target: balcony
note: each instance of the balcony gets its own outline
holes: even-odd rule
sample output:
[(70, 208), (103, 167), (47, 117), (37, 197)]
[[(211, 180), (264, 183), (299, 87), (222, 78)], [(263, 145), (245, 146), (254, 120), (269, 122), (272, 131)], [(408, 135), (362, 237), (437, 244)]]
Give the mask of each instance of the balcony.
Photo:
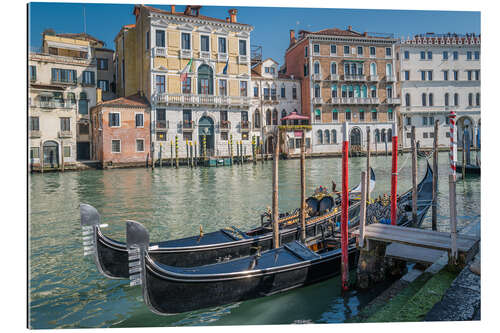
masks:
[(210, 60), (210, 51), (200, 51), (200, 57), (201, 59)]
[(338, 81), (339, 79), (339, 75), (337, 74), (331, 74), (328, 76), (328, 80), (331, 81)]
[(375, 82), (379, 81), (379, 76), (377, 75), (370, 75), (370, 81)]
[(315, 81), (320, 81), (321, 79), (321, 75), (318, 73), (314, 73), (316, 74), (312, 74), (312, 80)]
[(337, 97), (333, 97), (329, 100), (329, 104), (341, 104), (341, 98)]
[(220, 127), (219, 125), (220, 131), (229, 131), (231, 128), (231, 122), (227, 120), (222, 120), (220, 123)]
[(183, 49), (181, 49), (180, 54), (180, 58), (183, 59), (191, 59), (192, 57), (192, 50), (188, 49), (189, 50)]
[(241, 131), (249, 131), (249, 130), (251, 126), (249, 125), (251, 125), (249, 121), (243, 121), (243, 119), (240, 123), (240, 127)]
[(244, 96), (222, 96), (206, 95), (184, 94), (169, 94), (163, 93), (157, 95), (157, 103), (161, 103), (173, 105), (189, 105), (198, 106), (202, 105), (215, 106), (225, 106), (230, 105), (236, 107), (248, 108), (250, 101), (250, 97)]
[(314, 97), (313, 99), (312, 97), (312, 102), (314, 105), (323, 104), (323, 101), (321, 97)]
[(156, 129), (161, 129), (159, 130), (165, 129), (169, 129), (169, 121), (167, 120), (157, 120), (155, 125)]
[(387, 76), (386, 77), (386, 81), (389, 82), (396, 82), (396, 78), (395, 75), (389, 75)]
[(241, 64), (247, 64), (249, 61), (249, 57), (246, 55), (239, 55), (238, 58), (238, 63)]
[(57, 101), (51, 100), (49, 101), (39, 101), (38, 103), (34, 103), (30, 106), (35, 107), (37, 107), (43, 109), (72, 109), (76, 107), (76, 103), (69, 101)]
[(164, 47), (155, 47), (153, 56), (156, 57), (167, 57), (167, 49)]
[(59, 131), (58, 133), (58, 137), (62, 139), (65, 138), (72, 138), (72, 131)]
[(63, 63), (67, 64), (71, 64), (91, 66), (96, 66), (96, 58), (85, 58), (66, 56), (49, 54), (47, 53), (43, 53), (43, 50), (30, 50), (29, 57), (30, 60), (45, 62), (50, 62), (56, 60)]
[(29, 137), (32, 138), (40, 138), (41, 136), (41, 132), (38, 130), (30, 130), (29, 133)]
[(345, 81), (350, 81), (359, 82), (366, 81), (366, 77), (365, 75), (361, 75), (355, 74), (356, 75), (347, 74), (343, 76)]
[(387, 98), (387, 104), (393, 104), (391, 105), (401, 104), (401, 99), (399, 98)]
[(342, 98), (338, 98), (332, 99), (332, 103), (334, 104), (355, 105), (364, 105), (375, 104), (379, 104), (379, 102), (378, 98), (371, 98), (351, 97), (344, 97)]
[(218, 53), (217, 58), (219, 62), (226, 62), (228, 58), (228, 54), (226, 53)]
[(51, 84), (59, 85), (63, 85), (67, 86), (72, 85), (77, 85), (77, 81), (76, 79), (71, 81), (65, 81), (55, 80), (51, 79)]
[(182, 130), (185, 131), (193, 131), (194, 127), (194, 121), (190, 120), (184, 120), (181, 122), (182, 126)]

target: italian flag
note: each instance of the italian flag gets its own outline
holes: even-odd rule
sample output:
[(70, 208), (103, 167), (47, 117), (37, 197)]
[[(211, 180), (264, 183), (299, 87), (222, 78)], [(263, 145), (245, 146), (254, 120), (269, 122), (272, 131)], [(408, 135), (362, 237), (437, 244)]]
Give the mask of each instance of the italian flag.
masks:
[(181, 72), (180, 79), (181, 77), (181, 82), (183, 82), (187, 79), (187, 75), (188, 73), (192, 73), (192, 59), (193, 61), (192, 57), (185, 67)]

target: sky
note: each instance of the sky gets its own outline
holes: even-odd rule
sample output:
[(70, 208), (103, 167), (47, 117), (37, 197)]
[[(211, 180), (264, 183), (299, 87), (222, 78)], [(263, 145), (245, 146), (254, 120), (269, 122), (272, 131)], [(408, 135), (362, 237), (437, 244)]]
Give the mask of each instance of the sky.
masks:
[[(480, 33), (480, 11), (459, 11), (389, 10), (314, 8), (260, 7), (242, 7), (202, 6), (201, 14), (223, 19), (227, 17), (229, 8), (238, 8), (237, 21), (243, 23), (251, 24), (254, 28), (251, 34), (251, 44), (263, 46), (263, 59), (270, 57), (283, 65), (285, 51), (289, 44), (289, 29), (295, 29), (297, 34), (299, 30), (315, 31), (333, 27), (344, 29), (350, 24), (356, 32), (394, 33), (395, 37), (408, 36), (425, 32), (444, 33), (450, 32), (459, 33)], [(105, 42), (107, 48), (114, 49), (114, 38), (123, 25), (134, 23), (133, 4), (45, 3), (29, 3), (29, 36), (30, 46), (41, 46), (41, 33), (47, 28), (52, 28), (57, 33), (75, 33), (84, 31), (84, 20), (83, 15), (85, 7), (86, 32), (91, 35)], [(152, 6), (170, 11), (170, 5), (149, 4)], [(176, 5), (176, 11), (184, 11), (184, 6)]]

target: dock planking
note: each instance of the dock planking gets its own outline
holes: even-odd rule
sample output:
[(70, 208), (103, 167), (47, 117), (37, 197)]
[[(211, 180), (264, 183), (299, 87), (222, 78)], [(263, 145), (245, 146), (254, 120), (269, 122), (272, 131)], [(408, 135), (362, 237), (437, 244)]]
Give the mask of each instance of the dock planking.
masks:
[(428, 265), (432, 264), (438, 260), (442, 256), (447, 253), (445, 251), (432, 249), (409, 245), (396, 243), (392, 243), (387, 246), (385, 254), (386, 257), (398, 259)]

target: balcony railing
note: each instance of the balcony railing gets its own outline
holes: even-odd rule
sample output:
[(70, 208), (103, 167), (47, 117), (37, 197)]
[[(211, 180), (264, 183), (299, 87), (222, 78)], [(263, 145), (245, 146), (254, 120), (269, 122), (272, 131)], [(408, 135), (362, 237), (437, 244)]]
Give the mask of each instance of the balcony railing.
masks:
[(239, 63), (241, 64), (245, 64), (249, 62), (249, 57), (246, 55), (239, 55), (238, 60)]
[(334, 97), (329, 100), (330, 105), (331, 104), (342, 104), (346, 105), (355, 104), (363, 105), (374, 104), (379, 104), (379, 99), (377, 98), (371, 98), (351, 97)]
[(396, 80), (396, 79), (395, 75), (390, 75), (386, 76), (386, 81), (389, 82), (395, 82)]
[(250, 102), (250, 97), (238, 96), (222, 96), (206, 95), (184, 94), (170, 94), (162, 93), (157, 96), (157, 102), (160, 103), (170, 104), (191, 105), (200, 105), (223, 106), (228, 105), (242, 107), (248, 107)]
[(220, 123), (220, 130), (223, 131), (229, 131), (227, 130), (231, 129), (231, 122), (227, 120), (222, 120)]
[(191, 59), (192, 57), (192, 50), (189, 50), (181, 49), (180, 54), (180, 58), (185, 59)]
[(339, 75), (337, 74), (330, 74), (328, 78), (331, 81), (338, 81), (339, 79)]
[(157, 120), (156, 123), (156, 129), (169, 129), (169, 121), (167, 120)]
[(366, 81), (366, 77), (365, 75), (351, 74), (345, 74), (344, 76), (344, 80), (347, 81), (355, 81), (359, 82), (362, 81)]
[(56, 55), (45, 53), (41, 50), (31, 50), (30, 55), (29, 53), (29, 58), (33, 60), (46, 61), (51, 61), (55, 59), (61, 62), (75, 64), (92, 65), (90, 66), (96, 65), (96, 58), (84, 58), (74, 57), (68, 56)]
[(401, 104), (401, 99), (399, 98), (387, 98), (387, 104)]
[(322, 104), (323, 102), (322, 98), (320, 97), (315, 97), (312, 99), (312, 103), (315, 104)]
[(166, 57), (167, 55), (167, 49), (164, 47), (155, 47), (154, 50), (154, 56), (157, 57)]
[(209, 60), (210, 58), (210, 52), (208, 51), (200, 51), (200, 57), (201, 59), (205, 59)]
[(374, 81), (379, 81), (379, 76), (377, 75), (370, 75), (370, 81), (376, 82)]
[(242, 121), (241, 120), (240, 125), (241, 130), (249, 130), (250, 128), (250, 121)]
[(217, 57), (219, 62), (226, 62), (228, 58), (228, 54), (226, 53), (218, 53)]
[(312, 74), (312, 79), (315, 81), (320, 81), (321, 79), (321, 75), (318, 73), (314, 73), (316, 74)]
[(34, 103), (30, 106), (35, 107), (36, 107), (44, 109), (58, 109), (56, 108), (65, 109), (72, 109), (76, 107), (76, 103), (75, 103), (68, 101), (62, 101), (64, 102), (50, 100), (52, 101), (39, 101), (38, 103)]
[(38, 130), (30, 130), (29, 133), (29, 137), (32, 138), (40, 138), (41, 136), (41, 132)]
[(58, 133), (58, 137), (61, 138), (72, 138), (72, 131), (59, 131)]
[(183, 120), (182, 123), (182, 129), (185, 131), (192, 131), (194, 127), (194, 121), (190, 120)]

